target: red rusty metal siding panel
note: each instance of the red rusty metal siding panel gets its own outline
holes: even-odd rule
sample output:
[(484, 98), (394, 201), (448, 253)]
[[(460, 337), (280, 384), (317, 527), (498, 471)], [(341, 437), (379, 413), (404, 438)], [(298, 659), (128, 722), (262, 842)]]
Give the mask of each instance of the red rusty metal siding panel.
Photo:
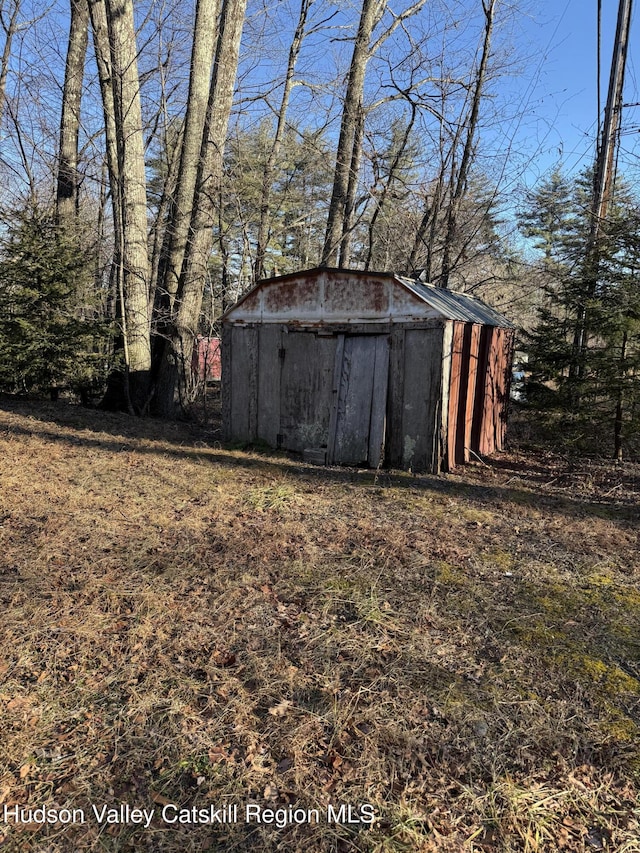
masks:
[(481, 328), (478, 324), (466, 324), (463, 357), (463, 368), (466, 378), (466, 398), (464, 404), (464, 414), (461, 426), (463, 427), (460, 444), (457, 449), (457, 458), (460, 463), (467, 463), (470, 459), (470, 450), (472, 446), (472, 433), (477, 382)]
[(221, 362), (220, 339), (217, 337), (210, 337), (198, 336), (193, 350), (192, 359), (192, 373), (201, 381), (221, 380)]
[(451, 366), (447, 428), (447, 457), (446, 462), (447, 470), (452, 470), (455, 466), (457, 461), (456, 447), (460, 423), (461, 386), (466, 389), (466, 376), (463, 376), (463, 354), (465, 327), (464, 322), (455, 322), (453, 326), (453, 333), (451, 357)]
[(504, 369), (506, 360), (504, 352), (504, 337), (502, 329), (494, 329), (493, 341), (492, 360), (494, 365), (493, 382), (494, 387), (493, 402), (493, 438), (494, 450), (501, 450), (503, 445), (502, 432), (502, 424), (505, 416), (504, 407), (504, 397), (503, 393), (504, 383)]
[(514, 332), (508, 329), (486, 327), (482, 329), (478, 365), (478, 378), (476, 384), (477, 397), (474, 408), (474, 421), (472, 429), (472, 450), (482, 455), (491, 455), (497, 450), (504, 450), (509, 389)]
[(480, 328), (475, 389), (475, 396), (473, 414), (471, 450), (477, 454), (486, 454), (487, 441), (485, 431), (485, 409), (487, 390), (488, 359), (491, 340), (492, 328), (484, 326)]
[(482, 432), (484, 444), (484, 453), (491, 456), (495, 451), (495, 419), (497, 403), (496, 397), (497, 391), (497, 374), (498, 370), (497, 359), (498, 348), (496, 339), (499, 329), (491, 328), (489, 332), (485, 389), (483, 428)]
[(319, 302), (318, 293), (318, 277), (308, 277), (302, 276), (297, 279), (272, 282), (269, 286), (264, 288), (264, 312), (269, 315), (278, 314), (295, 318), (296, 314), (302, 312), (317, 311)]
[(509, 395), (511, 379), (514, 341), (514, 330), (501, 328), (496, 330), (496, 369), (495, 380), (496, 388), (494, 413), (495, 443), (496, 451), (505, 449)]
[(258, 313), (260, 309), (260, 293), (257, 289), (253, 292), (244, 297), (243, 304), (243, 310), (249, 312)]

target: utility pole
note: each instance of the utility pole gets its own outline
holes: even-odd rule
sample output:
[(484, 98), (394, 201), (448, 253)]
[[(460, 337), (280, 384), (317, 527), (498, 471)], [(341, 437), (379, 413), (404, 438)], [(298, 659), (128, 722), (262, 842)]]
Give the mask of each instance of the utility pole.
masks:
[[(584, 275), (585, 288), (582, 303), (579, 307), (573, 342), (574, 360), (569, 372), (570, 378), (577, 382), (582, 378), (584, 357), (587, 346), (589, 333), (588, 303), (596, 294), (600, 261), (600, 241), (612, 194), (615, 166), (615, 155), (617, 150), (621, 117), (624, 80), (629, 38), (632, 0), (619, 0), (618, 15), (602, 134), (598, 144), (595, 167), (594, 190), (591, 211), (590, 232), (585, 254)], [(578, 403), (579, 393), (576, 389), (574, 404)]]
[(596, 157), (596, 168), (589, 251), (593, 251), (599, 238), (602, 224), (606, 217), (611, 196), (614, 174), (614, 162), (621, 117), (623, 88), (628, 48), (632, 0), (620, 0), (607, 99), (605, 110), (603, 130)]

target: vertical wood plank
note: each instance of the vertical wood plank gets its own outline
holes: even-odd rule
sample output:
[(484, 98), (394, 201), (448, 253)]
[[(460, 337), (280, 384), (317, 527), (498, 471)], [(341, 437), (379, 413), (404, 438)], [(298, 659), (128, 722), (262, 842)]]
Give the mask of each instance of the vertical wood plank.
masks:
[(226, 324), (222, 327), (221, 348), (221, 392), (222, 414), (222, 437), (225, 442), (233, 440), (231, 438), (233, 429), (231, 413), (232, 387), (232, 372), (231, 368), (232, 352), (232, 340), (231, 327)]
[(375, 364), (376, 336), (345, 336), (340, 383), (338, 393), (337, 416), (333, 457), (337, 464), (357, 465), (368, 464), (369, 444)]
[(280, 425), (280, 398), (282, 362), (279, 355), (282, 344), (282, 327), (278, 324), (263, 324), (259, 330), (258, 365), (258, 388), (257, 437), (276, 448)]
[(405, 332), (404, 328), (394, 328), (391, 334), (389, 360), (389, 382), (387, 412), (387, 442), (388, 462), (391, 467), (402, 467), (403, 443), (402, 439), (403, 431), (404, 381), (404, 352)]
[(282, 447), (299, 452), (309, 448), (326, 448), (328, 444), (329, 428), (333, 398), (333, 366), (337, 338), (317, 335), (313, 332), (290, 332), (282, 337), (283, 356), (280, 389), (280, 433), (282, 437)]
[(480, 326), (476, 324), (468, 324), (465, 333), (465, 352), (463, 356), (463, 362), (466, 366), (466, 397), (464, 415), (463, 444), (462, 449), (461, 460), (464, 464), (469, 462), (473, 443), (473, 428), (479, 357), (480, 335)]
[(256, 438), (257, 416), (257, 377), (256, 373), (257, 357), (257, 328), (235, 326), (231, 328), (231, 381), (232, 390), (230, 403), (231, 441), (252, 441)]
[(440, 465), (440, 435), (443, 327), (439, 326), (431, 329), (405, 330), (405, 360), (402, 439), (402, 467), (417, 472), (438, 472)]
[(384, 451), (386, 424), (386, 406), (388, 386), (389, 366), (389, 338), (385, 336), (375, 336), (375, 355), (369, 436), (368, 459), (369, 466), (373, 468), (378, 467), (384, 456)]
[(344, 348), (345, 334), (340, 334), (337, 339), (334, 361), (332, 385), (332, 403), (329, 424), (327, 448), (327, 464), (335, 464), (335, 447), (340, 381)]
[(490, 327), (482, 326), (480, 330), (477, 365), (472, 433), (471, 450), (478, 454), (483, 455), (487, 453), (486, 424), (486, 403), (487, 375), (489, 371), (489, 355), (491, 332)]
[(249, 369), (248, 378), (248, 412), (247, 416), (248, 426), (249, 441), (253, 441), (257, 438), (258, 432), (258, 393), (259, 339), (259, 330), (256, 326), (247, 330), (248, 365)]
[[(461, 322), (454, 322), (451, 354), (451, 361), (448, 414), (446, 429), (446, 437), (447, 455), (446, 460), (447, 470), (452, 470), (457, 462), (457, 447), (459, 436), (459, 427), (463, 421), (460, 417), (461, 388), (462, 380), (465, 323)], [(462, 397), (466, 396), (462, 390)]]

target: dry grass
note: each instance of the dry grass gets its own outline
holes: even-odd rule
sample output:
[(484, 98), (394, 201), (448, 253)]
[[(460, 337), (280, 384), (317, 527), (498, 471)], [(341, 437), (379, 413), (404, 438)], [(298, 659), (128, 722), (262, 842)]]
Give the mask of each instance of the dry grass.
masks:
[[(331, 851), (639, 851), (640, 603), (637, 513), (640, 469), (513, 454), (445, 479), (394, 474), (376, 486), (373, 473), (309, 468), (281, 456), (221, 450), (211, 436), (184, 428), (64, 407), (4, 401), (0, 419), (0, 640), (0, 845), (3, 851)], [(165, 802), (201, 808), (229, 803), (325, 809), (327, 805), (373, 803), (377, 816), (374, 826), (316, 823), (279, 827), (261, 825), (167, 825), (157, 817)], [(1, 806), (85, 808), (103, 804), (157, 809), (151, 826), (87, 823), (13, 826), (2, 822)]]

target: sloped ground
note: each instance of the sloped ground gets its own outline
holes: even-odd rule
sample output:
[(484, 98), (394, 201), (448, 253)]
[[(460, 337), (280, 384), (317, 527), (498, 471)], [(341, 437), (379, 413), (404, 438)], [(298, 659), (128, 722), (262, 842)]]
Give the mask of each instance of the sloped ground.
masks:
[[(640, 851), (640, 565), (638, 533), (639, 468), (514, 453), (442, 478), (311, 468), (281, 456), (225, 450), (206, 432), (68, 407), (0, 401), (0, 741), (0, 848), (12, 851), (379, 851)], [(237, 824), (168, 823), (177, 813), (171, 804), (190, 809), (239, 805)], [(90, 809), (122, 805), (155, 811), (149, 825), (100, 822)], [(76, 823), (13, 823), (14, 809), (78, 809)], [(376, 807), (374, 825), (327, 821), (327, 805), (351, 804), (353, 821), (365, 802)], [(243, 820), (246, 804), (284, 810), (283, 827)], [(319, 822), (286, 822), (294, 809), (318, 809)]]

